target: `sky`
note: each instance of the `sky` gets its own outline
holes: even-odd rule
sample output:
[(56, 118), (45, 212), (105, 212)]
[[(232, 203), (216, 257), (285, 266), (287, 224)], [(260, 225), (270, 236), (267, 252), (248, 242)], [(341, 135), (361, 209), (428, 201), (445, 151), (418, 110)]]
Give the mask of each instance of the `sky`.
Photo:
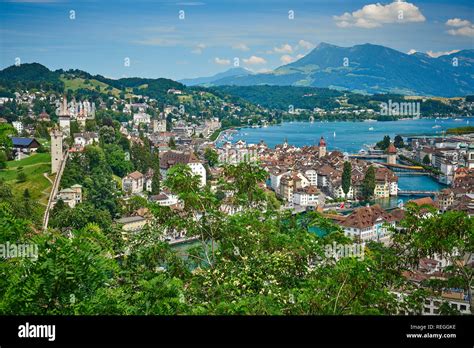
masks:
[(15, 63), (16, 58), (22, 63), (38, 62), (52, 69), (78, 69), (112, 78), (139, 76), (152, 78), (163, 77), (174, 79), (209, 76), (238, 65), (256, 72), (265, 72), (300, 58), (321, 42), (344, 46), (368, 43), (384, 45), (406, 53), (417, 51), (436, 56), (458, 50), (474, 48), (474, 2), (470, 0), (435, 0), (382, 2), (353, 0), (186, 0), (170, 1), (148, 0), (84, 0), (80, 1), (54, 0), (0, 0), (0, 70)]

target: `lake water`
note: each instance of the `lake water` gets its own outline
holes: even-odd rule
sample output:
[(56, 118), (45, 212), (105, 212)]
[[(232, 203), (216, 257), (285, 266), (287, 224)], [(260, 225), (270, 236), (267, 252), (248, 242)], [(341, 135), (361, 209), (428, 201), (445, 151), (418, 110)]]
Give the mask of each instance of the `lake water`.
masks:
[[(397, 135), (407, 136), (420, 135), (442, 135), (442, 130), (474, 124), (473, 118), (463, 118), (457, 121), (450, 119), (423, 119), (380, 122), (352, 122), (346, 121), (324, 122), (288, 122), (264, 128), (242, 128), (233, 137), (231, 141), (244, 140), (248, 143), (258, 143), (261, 139), (270, 147), (283, 143), (286, 138), (289, 144), (301, 147), (307, 145), (317, 145), (322, 135), (326, 140), (328, 150), (338, 150), (342, 152), (356, 153), (363, 148), (365, 144), (373, 144), (383, 139), (384, 135), (389, 135), (392, 139)], [(446, 187), (429, 176), (399, 176), (399, 189), (404, 190), (422, 190), (437, 191)], [(404, 201), (415, 198), (410, 196), (398, 197)], [(388, 206), (393, 206), (394, 202), (392, 198), (389, 203), (381, 205)]]
[[(364, 148), (364, 144), (373, 144), (383, 139), (384, 135), (389, 135), (392, 139), (398, 134), (403, 136), (412, 135), (442, 135), (442, 131), (455, 127), (466, 126), (468, 121), (474, 125), (474, 119), (465, 118), (458, 122), (453, 119), (427, 119), (405, 120), (381, 122), (352, 122), (346, 121), (324, 122), (287, 122), (280, 125), (269, 126), (265, 128), (241, 128), (231, 141), (244, 140), (248, 143), (257, 143), (261, 140), (264, 140), (268, 146), (273, 147), (284, 142), (285, 138), (288, 140), (289, 144), (301, 147), (307, 145), (317, 145), (322, 135), (326, 140), (328, 150), (338, 150), (342, 152), (356, 153), (360, 150)], [(368, 129), (373, 127), (373, 131)]]

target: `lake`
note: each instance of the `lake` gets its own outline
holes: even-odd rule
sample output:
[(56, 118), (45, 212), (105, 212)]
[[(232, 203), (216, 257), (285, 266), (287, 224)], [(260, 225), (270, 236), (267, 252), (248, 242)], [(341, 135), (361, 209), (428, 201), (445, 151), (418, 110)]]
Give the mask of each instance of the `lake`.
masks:
[(288, 122), (263, 128), (240, 128), (231, 141), (244, 140), (248, 143), (257, 143), (261, 140), (264, 140), (268, 146), (273, 147), (284, 142), (285, 138), (288, 140), (289, 144), (301, 147), (307, 145), (317, 145), (322, 135), (326, 140), (328, 150), (338, 150), (342, 152), (356, 153), (360, 150), (364, 148), (364, 144), (373, 144), (383, 139), (384, 135), (389, 135), (392, 139), (398, 134), (403, 136), (412, 135), (442, 135), (442, 131), (450, 128), (466, 126), (467, 122), (474, 123), (472, 118), (464, 118), (459, 121), (452, 119), (419, 119), (379, 122), (354, 122), (346, 121), (324, 122)]

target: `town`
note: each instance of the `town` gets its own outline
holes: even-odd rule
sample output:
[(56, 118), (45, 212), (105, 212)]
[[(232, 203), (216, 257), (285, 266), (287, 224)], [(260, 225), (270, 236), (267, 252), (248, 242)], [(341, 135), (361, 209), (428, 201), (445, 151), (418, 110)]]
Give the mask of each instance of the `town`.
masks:
[[(173, 88), (166, 91), (167, 95), (180, 98), (196, 98), (201, 108), (197, 113), (194, 104), (187, 108), (182, 104), (163, 104), (161, 109), (153, 98), (130, 94), (127, 99), (111, 97), (106, 101), (70, 98), (65, 95), (21, 92), (13, 98), (2, 98), (3, 111), (11, 109), (11, 105), (24, 110), (24, 116), (1, 118), (3, 131), (12, 141), (5, 159), (20, 163), (49, 152), (51, 157), (48, 172), (42, 173), (51, 186), (42, 211), (41, 228), (68, 228), (67, 212), (82, 209), (92, 202), (96, 208), (109, 198), (122, 207), (104, 208), (116, 225), (120, 226), (124, 241), (154, 224), (150, 206), (167, 207), (178, 212), (185, 206), (178, 193), (163, 185), (171, 169), (178, 165), (185, 165), (198, 180), (199, 187), (223, 195), (219, 210), (228, 215), (238, 214), (245, 208), (232, 199), (233, 194), (221, 184), (228, 180), (225, 166), (252, 162), (265, 171), (267, 178), (258, 184), (273, 201), (278, 210), (297, 215), (315, 212), (338, 228), (358, 246), (374, 240), (390, 247), (392, 231), (399, 228), (406, 213), (405, 206), (430, 207), (422, 214), (442, 214), (447, 211), (461, 211), (472, 217), (474, 213), (474, 134), (430, 137), (420, 136), (384, 140), (365, 151), (353, 154), (329, 149), (323, 136), (315, 135), (317, 145), (299, 147), (289, 144), (287, 140), (271, 149), (263, 140), (253, 145), (240, 140), (233, 143), (231, 139), (236, 130), (228, 125), (224, 130), (223, 122), (239, 113), (249, 115), (243, 106), (214, 99), (202, 91), (188, 95), (182, 90)], [(461, 313), (471, 313), (466, 293), (450, 289), (427, 301), (422, 314), (438, 314), (443, 300)], [(430, 175), (447, 188), (437, 192), (404, 192), (398, 188), (399, 175)], [(424, 280), (437, 278), (450, 261), (441, 257), (420, 259), (420, 266), (404, 274), (408, 279), (417, 284)], [(96, 187), (74, 170), (86, 164), (91, 176), (104, 159), (113, 173), (103, 174), (111, 180), (102, 188)], [(199, 240), (199, 236), (189, 235), (185, 229), (169, 229), (160, 238), (171, 245), (187, 244)], [(396, 198), (396, 206), (383, 208), (377, 201)], [(33, 181), (18, 168), (16, 182)], [(397, 198), (413, 194), (418, 197), (405, 201)], [(213, 116), (217, 110), (220, 116)]]

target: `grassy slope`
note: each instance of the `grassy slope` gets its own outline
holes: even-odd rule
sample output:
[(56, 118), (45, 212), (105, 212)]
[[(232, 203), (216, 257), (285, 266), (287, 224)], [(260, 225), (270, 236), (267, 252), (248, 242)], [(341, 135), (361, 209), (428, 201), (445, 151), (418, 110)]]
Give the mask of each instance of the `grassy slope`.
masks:
[[(89, 84), (85, 84), (85, 80), (82, 78), (67, 79), (61, 76), (61, 81), (63, 81), (65, 85), (65, 90), (70, 89), (74, 91), (81, 88), (84, 89), (95, 90), (96, 86), (100, 86), (101, 93), (108, 93), (107, 88), (109, 85), (100, 81), (93, 79), (91, 79)], [(113, 95), (118, 97), (120, 93), (120, 90), (114, 87), (111, 91)]]
[[(49, 175), (50, 167), (50, 153), (42, 153), (40, 154), (35, 154), (19, 161), (11, 161), (7, 162), (7, 168), (0, 171), (0, 178), (4, 179), (12, 188), (14, 194), (21, 195), (27, 187), (33, 199), (39, 200), (40, 204), (47, 204), (49, 193), (51, 189), (51, 182), (45, 178), (43, 174), (48, 173)], [(21, 166), (23, 167), (23, 171), (27, 176), (27, 180), (22, 183), (17, 183), (17, 169)]]

